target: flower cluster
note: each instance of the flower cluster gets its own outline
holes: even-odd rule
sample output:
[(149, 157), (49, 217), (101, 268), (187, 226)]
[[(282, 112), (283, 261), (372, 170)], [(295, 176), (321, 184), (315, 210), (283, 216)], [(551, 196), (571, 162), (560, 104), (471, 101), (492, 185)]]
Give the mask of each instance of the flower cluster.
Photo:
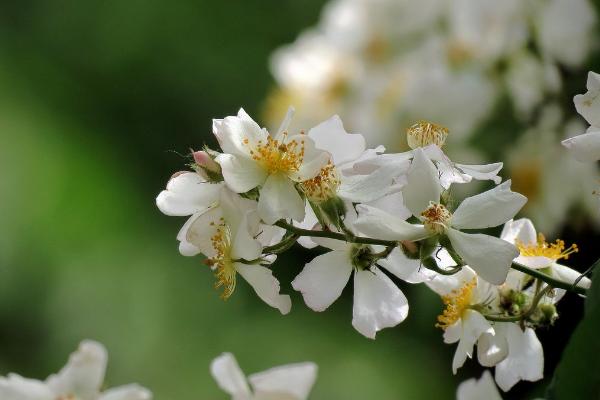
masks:
[[(366, 133), (370, 143), (383, 143), (391, 149), (403, 149), (409, 143), (401, 132), (416, 120), (423, 118), (442, 123), (450, 129), (453, 153), (462, 159), (481, 160), (501, 154), (513, 179), (514, 187), (531, 198), (523, 212), (536, 220), (545, 231), (552, 233), (566, 220), (568, 209), (579, 201), (570, 194), (581, 188), (578, 180), (564, 180), (567, 187), (555, 188), (556, 177), (574, 175), (585, 177), (582, 181), (592, 181), (596, 170), (572, 162), (559, 145), (559, 141), (580, 129), (577, 119), (563, 119), (566, 86), (592, 52), (597, 18), (595, 9), (589, 0), (505, 1), (479, 0), (475, 4), (468, 0), (330, 0), (324, 9), (320, 21), (297, 38), (295, 42), (274, 51), (271, 61), (271, 69), (278, 86), (267, 99), (266, 118), (271, 123), (278, 122), (290, 102), (297, 106), (299, 126), (309, 126), (334, 114), (339, 114), (350, 129)], [(498, 110), (502, 110), (502, 122), (510, 119), (511, 133), (497, 130)], [(584, 203), (583, 212), (600, 225), (595, 206)], [(505, 139), (495, 141), (495, 147), (479, 146), (492, 134)]]
[[(397, 283), (423, 284), (441, 296), (442, 309), (435, 325), (442, 329), (445, 343), (458, 343), (452, 366), (454, 374), (477, 349), (477, 359), (482, 366), (495, 367), (495, 380), (505, 392), (521, 380), (537, 381), (543, 377), (543, 351), (534, 329), (552, 325), (558, 315), (555, 305), (568, 289), (583, 294), (591, 281), (558, 262), (578, 251), (577, 245), (568, 246), (561, 240), (547, 242), (528, 219), (512, 220), (527, 201), (526, 197), (511, 190), (511, 180), (503, 182), (498, 174), (503, 164), (470, 165), (453, 162), (442, 149), (450, 130), (435, 123), (419, 121), (406, 130), (411, 150), (403, 153), (386, 153), (384, 147), (367, 148), (363, 135), (348, 133), (337, 115), (308, 130), (291, 133), (288, 129), (294, 110), (290, 109), (279, 130), (272, 135), (241, 109), (237, 115), (213, 121), (213, 131), (221, 149), (206, 149), (192, 153), (191, 171), (176, 173), (157, 198), (157, 205), (165, 214), (190, 216), (178, 234), (181, 254), (188, 256), (203, 253), (225, 300), (234, 293), (238, 274), (245, 279), (264, 302), (285, 314), (290, 311), (291, 301), (270, 269), (277, 256), (297, 243), (307, 248), (320, 246), (326, 250), (306, 264), (290, 284), (301, 294), (307, 306), (318, 313), (327, 309), (340, 295), (352, 277), (354, 286), (352, 325), (363, 336), (374, 339), (378, 331), (400, 324), (408, 315), (409, 303)], [(453, 195), (454, 187), (474, 180), (489, 181), (492, 188), (457, 202)], [(236, 387), (220, 382), (230, 394), (253, 398), (244, 380), (236, 378)], [(226, 355), (214, 364), (212, 372), (237, 369), (221, 366), (234, 362)], [(503, 226), (502, 237), (491, 236), (486, 229)]]

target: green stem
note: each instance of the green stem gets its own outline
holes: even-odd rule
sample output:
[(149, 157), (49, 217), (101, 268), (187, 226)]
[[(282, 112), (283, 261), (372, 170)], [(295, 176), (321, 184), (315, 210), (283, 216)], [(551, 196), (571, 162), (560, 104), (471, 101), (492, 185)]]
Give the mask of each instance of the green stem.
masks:
[[(349, 243), (373, 245), (380, 245), (393, 248), (397, 246), (398, 242), (357, 236), (350, 234), (345, 234), (329, 231), (321, 231), (304, 229), (296, 227), (288, 223), (284, 220), (279, 220), (274, 224), (293, 233), (298, 236), (323, 237), (339, 240)], [(510, 267), (540, 280), (555, 288), (558, 288), (574, 292), (578, 294), (585, 295), (587, 291), (585, 288), (566, 282), (556, 279), (540, 271), (532, 269), (514, 261)], [(450, 254), (456, 263), (458, 267), (464, 265), (460, 257), (452, 250)], [(589, 270), (593, 269), (600, 261), (599, 259)], [(450, 270), (448, 274), (452, 274), (458, 271)]]
[(585, 288), (578, 286), (574, 286), (573, 284), (556, 279), (540, 271), (529, 268), (523, 265), (516, 262), (512, 262), (511, 268), (520, 271), (543, 281), (554, 288), (558, 288), (574, 292), (578, 294), (585, 295), (587, 291)]
[(352, 235), (347, 235), (340, 233), (329, 231), (321, 231), (309, 230), (296, 227), (282, 220), (278, 220), (275, 225), (292, 232), (299, 236), (324, 237), (338, 240), (351, 243), (361, 244), (380, 245), (388, 247), (396, 247), (397, 242), (364, 237), (360, 237)]

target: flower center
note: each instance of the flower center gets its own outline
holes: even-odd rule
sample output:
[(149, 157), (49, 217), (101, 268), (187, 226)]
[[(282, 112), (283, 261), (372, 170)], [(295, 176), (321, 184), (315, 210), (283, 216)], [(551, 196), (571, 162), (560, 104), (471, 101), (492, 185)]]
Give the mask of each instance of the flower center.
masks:
[(473, 289), (476, 287), (477, 281), (476, 277), (461, 287), (442, 297), (445, 308), (442, 314), (437, 317), (437, 322), (435, 326), (444, 329), (446, 329), (457, 321), (462, 318), (463, 313), (471, 306), (472, 295)]
[[(255, 148), (250, 150), (250, 154), (253, 160), (260, 164), (270, 174), (280, 173), (289, 174), (298, 171), (303, 161), (305, 150), (305, 143), (303, 138), (300, 142), (294, 139), (286, 143), (287, 133), (283, 133), (283, 139), (281, 142), (268, 136), (266, 142), (260, 140)], [(243, 143), (248, 145), (248, 139), (244, 139)]]
[(553, 243), (546, 242), (543, 234), (539, 233), (537, 239), (537, 243), (526, 245), (517, 239), (516, 244), (520, 252), (521, 256), (525, 256), (534, 257), (539, 256), (549, 258), (555, 261), (561, 259), (568, 259), (570, 255), (579, 251), (577, 244), (573, 244), (569, 247), (567, 249), (563, 240), (558, 239)]
[(450, 131), (446, 127), (425, 121), (420, 121), (407, 129), (407, 137), (408, 145), (413, 149), (420, 147), (424, 147), (428, 145), (435, 144), (440, 147), (443, 146)]
[(306, 195), (309, 200), (315, 203), (320, 203), (334, 197), (340, 184), (340, 181), (337, 170), (330, 160), (320, 171), (318, 175), (311, 179), (301, 182), (300, 186), (302, 190)]
[(452, 217), (452, 213), (448, 211), (446, 207), (441, 204), (431, 202), (427, 209), (420, 214), (425, 218), (424, 223), (425, 227), (431, 232), (436, 234), (440, 234), (444, 232), (446, 228)]
[[(231, 236), (229, 228), (222, 219), (217, 228), (217, 232), (211, 238), (211, 242), (212, 246), (215, 251), (215, 255), (204, 262), (211, 267), (218, 281), (214, 284), (216, 289), (223, 287), (221, 298), (225, 300), (230, 297), (234, 290), (236, 285), (236, 271), (231, 256)], [(214, 221), (209, 224), (215, 226)]]

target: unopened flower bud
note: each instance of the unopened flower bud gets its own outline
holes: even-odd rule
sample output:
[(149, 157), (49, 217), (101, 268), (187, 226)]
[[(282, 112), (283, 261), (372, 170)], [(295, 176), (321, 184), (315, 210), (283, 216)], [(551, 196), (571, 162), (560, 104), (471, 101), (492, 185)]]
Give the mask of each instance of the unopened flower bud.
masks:
[(206, 151), (196, 151), (192, 153), (195, 164), (194, 165), (196, 172), (202, 176), (209, 181), (214, 182), (219, 182), (223, 180), (221, 169), (220, 165), (214, 161), (213, 157)]

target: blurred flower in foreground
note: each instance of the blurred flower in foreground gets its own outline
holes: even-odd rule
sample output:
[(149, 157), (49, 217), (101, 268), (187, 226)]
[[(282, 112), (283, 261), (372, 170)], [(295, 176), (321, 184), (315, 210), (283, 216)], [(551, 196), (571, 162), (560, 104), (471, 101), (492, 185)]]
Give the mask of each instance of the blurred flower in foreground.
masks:
[(459, 386), (457, 390), (457, 400), (502, 400), (502, 399), (495, 385), (490, 373), (486, 370), (479, 380), (473, 378), (463, 382)]
[(250, 375), (246, 379), (235, 358), (231, 353), (224, 353), (212, 361), (210, 368), (212, 375), (217, 382), (220, 388), (232, 396), (232, 400), (306, 400), (316, 380), (317, 367), (314, 363), (308, 362), (286, 365), (272, 368), (268, 370)]
[(0, 399), (5, 400), (152, 400), (151, 392), (136, 384), (122, 386), (101, 392), (103, 384), (107, 360), (107, 354), (105, 348), (99, 343), (92, 341), (83, 341), (77, 351), (71, 355), (67, 364), (58, 374), (52, 375), (43, 381), (24, 378), (15, 374), (10, 374), (5, 378), (0, 378)]

